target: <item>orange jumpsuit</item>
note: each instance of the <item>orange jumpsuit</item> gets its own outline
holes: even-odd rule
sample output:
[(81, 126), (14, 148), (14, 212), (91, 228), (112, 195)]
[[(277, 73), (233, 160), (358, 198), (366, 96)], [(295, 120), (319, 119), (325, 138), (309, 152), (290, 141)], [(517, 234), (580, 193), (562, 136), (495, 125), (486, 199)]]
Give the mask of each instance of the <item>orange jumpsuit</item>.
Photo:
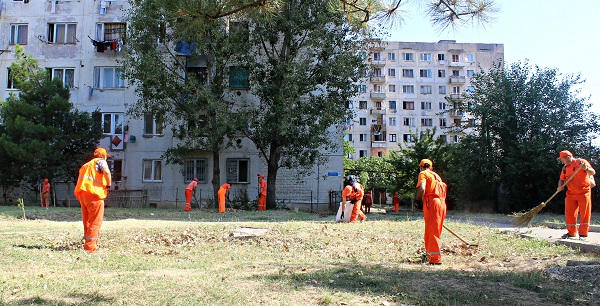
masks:
[(44, 179), (44, 181), (42, 184), (42, 189), (41, 198), (42, 201), (40, 206), (48, 208), (49, 207), (50, 189), (50, 184), (48, 183), (48, 179)]
[(100, 228), (102, 224), (104, 212), (104, 200), (108, 194), (107, 186), (110, 186), (110, 172), (108, 172), (109, 180), (106, 179), (104, 171), (108, 171), (108, 165), (103, 158), (95, 158), (80, 167), (78, 181), (74, 191), (75, 196), (79, 201), (81, 205), (82, 217), (84, 228), (84, 237), (85, 241), (84, 250), (92, 253), (96, 251), (98, 242), (100, 235)]
[(368, 192), (364, 194), (363, 200), (365, 208), (364, 212), (366, 213), (370, 213), (370, 209), (372, 205), (372, 197), (370, 193)]
[[(577, 231), (580, 237), (582, 236), (586, 237), (588, 235), (592, 209), (591, 196), (590, 179), (588, 174), (581, 169), (567, 185), (567, 189), (565, 201), (565, 220), (569, 236), (576, 236)], [(560, 180), (566, 181), (581, 165), (576, 159), (570, 164), (565, 166), (563, 171), (561, 171)], [(588, 161), (584, 159), (578, 159), (583, 163), (587, 164), (588, 167), (593, 169)], [(577, 219), (578, 213), (580, 216), (580, 222), (579, 229), (577, 229)]]
[(184, 210), (186, 211), (190, 211), (192, 210), (191, 205), (192, 196), (195, 189), (197, 185), (197, 181), (196, 180), (192, 180), (192, 182), (188, 184), (188, 185), (185, 190), (185, 200), (186, 202)]
[(230, 184), (226, 183), (222, 185), (221, 185), (218, 191), (218, 211), (223, 214), (226, 210), (226, 195), (227, 191), (231, 188)]
[(259, 182), (260, 190), (258, 202), (258, 210), (266, 210), (266, 204), (267, 188), (267, 184), (264, 178), (261, 178)]
[(395, 212), (398, 212), (399, 210), (399, 197), (396, 192), (396, 194), (395, 194), (392, 199), (393, 201), (394, 207), (393, 211)]
[(360, 183), (355, 183), (354, 186), (350, 185), (346, 185), (342, 193), (342, 198), (347, 198), (354, 204), (353, 207), (352, 213), (350, 218), (350, 222), (356, 222), (357, 218), (364, 220), (366, 219), (366, 215), (361, 210), (363, 195), (364, 197), (364, 189)]
[(425, 191), (422, 197), (425, 227), (424, 239), (428, 262), (438, 264), (442, 262), (441, 257), (440, 242), (443, 224), (446, 214), (446, 208), (445, 199), (442, 199), (433, 194), (436, 182), (433, 171), (427, 169), (420, 172), (418, 176), (417, 188), (419, 188), (423, 182), (425, 185)]

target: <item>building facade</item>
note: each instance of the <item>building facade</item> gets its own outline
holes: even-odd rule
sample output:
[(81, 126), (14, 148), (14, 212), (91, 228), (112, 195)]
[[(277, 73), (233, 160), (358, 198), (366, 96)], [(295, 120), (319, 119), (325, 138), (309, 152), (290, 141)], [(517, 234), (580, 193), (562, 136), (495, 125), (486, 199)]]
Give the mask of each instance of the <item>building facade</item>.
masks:
[[(196, 176), (199, 180), (197, 195), (201, 203), (213, 203), (212, 172), (212, 152), (198, 152), (197, 158), (185, 161), (184, 165), (167, 164), (162, 156), (167, 149), (176, 145), (178, 141), (169, 127), (157, 124), (151, 115), (140, 119), (127, 116), (127, 106), (137, 99), (134, 88), (121, 78), (118, 61), (128, 46), (124, 34), (128, 25), (123, 13), (130, 7), (126, 0), (56, 0), (50, 1), (0, 0), (0, 98), (6, 99), (11, 92), (18, 93), (11, 80), (9, 67), (14, 60), (14, 45), (24, 45), (26, 53), (35, 56), (41, 67), (47, 69), (53, 78), (60, 78), (71, 91), (71, 101), (78, 110), (90, 112), (99, 109), (101, 113), (104, 137), (99, 144), (108, 150), (111, 156), (109, 162), (113, 175), (113, 186), (121, 190), (144, 191), (149, 203), (161, 207), (184, 207), (184, 188)], [(312, 175), (299, 179), (295, 170), (279, 170), (276, 200), (291, 205), (299, 205), (302, 209), (321, 210), (327, 208), (330, 191), (341, 191), (343, 167), (342, 140), (339, 136), (339, 152), (324, 152), (329, 159), (326, 164), (314, 167)], [(231, 199), (246, 193), (254, 202), (258, 194), (258, 174), (267, 174), (267, 166), (252, 143), (246, 139), (239, 139), (242, 149), (228, 149), (220, 155), (221, 183), (232, 182)], [(72, 199), (72, 185), (54, 181), (57, 205)], [(249, 95), (246, 91), (237, 95), (243, 98)], [(36, 195), (32, 193), (27, 198), (34, 199)]]
[(387, 152), (411, 145), (414, 141), (413, 136), (427, 129), (436, 128), (436, 136), (450, 143), (460, 141), (461, 134), (452, 131), (452, 126), (464, 120), (469, 120), (468, 113), (448, 102), (446, 98), (460, 99), (462, 94), (472, 90), (470, 82), (475, 73), (482, 70), (489, 70), (496, 61), (504, 60), (504, 44), (460, 43), (450, 40), (443, 40), (436, 43), (416, 42), (383, 42), (373, 49), (366, 60), (371, 67), (369, 77), (360, 87), (360, 93), (353, 102), (356, 117), (346, 132), (345, 138), (357, 151), (351, 157), (355, 159), (372, 156), (384, 156)]

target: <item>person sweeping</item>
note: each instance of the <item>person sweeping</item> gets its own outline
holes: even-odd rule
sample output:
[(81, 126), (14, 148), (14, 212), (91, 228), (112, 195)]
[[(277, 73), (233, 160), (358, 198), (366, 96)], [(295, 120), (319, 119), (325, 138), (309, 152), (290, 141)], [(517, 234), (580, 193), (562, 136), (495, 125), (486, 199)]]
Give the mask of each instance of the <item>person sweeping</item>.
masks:
[(185, 200), (186, 202), (184, 210), (190, 212), (188, 211), (192, 211), (191, 203), (193, 194), (194, 194), (198, 183), (198, 179), (197, 178), (193, 178), (193, 179), (188, 185), (185, 190)]

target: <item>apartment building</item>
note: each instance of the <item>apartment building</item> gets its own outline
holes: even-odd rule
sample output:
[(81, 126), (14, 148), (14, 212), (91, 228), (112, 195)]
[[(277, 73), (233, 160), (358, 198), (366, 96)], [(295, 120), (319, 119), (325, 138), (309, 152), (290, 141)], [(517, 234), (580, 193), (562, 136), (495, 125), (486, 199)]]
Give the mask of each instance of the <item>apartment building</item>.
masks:
[[(122, 191), (138, 192), (147, 198), (147, 203), (161, 207), (184, 207), (184, 189), (194, 177), (199, 178), (197, 196), (203, 204), (212, 201), (212, 181), (213, 165), (211, 152), (199, 152), (194, 159), (186, 160), (184, 165), (167, 164), (162, 156), (166, 150), (178, 143), (169, 126), (160, 126), (151, 115), (139, 119), (128, 116), (126, 107), (137, 99), (134, 88), (120, 77), (118, 61), (128, 46), (124, 34), (128, 25), (123, 13), (130, 7), (126, 0), (0, 0), (0, 98), (6, 99), (11, 92), (19, 92), (12, 84), (9, 67), (14, 60), (14, 45), (19, 44), (24, 46), (26, 53), (33, 55), (53, 78), (60, 78), (71, 91), (71, 101), (78, 110), (90, 112), (99, 109), (102, 113), (104, 137), (99, 145), (108, 149), (111, 156), (109, 160), (113, 176), (113, 186)], [(313, 174), (299, 179), (296, 171), (282, 169), (278, 172), (277, 199), (290, 205), (298, 204), (302, 209), (321, 210), (327, 207), (329, 191), (341, 191), (343, 168), (342, 140), (339, 136), (340, 152), (325, 152), (329, 159), (326, 164), (314, 167)], [(258, 192), (258, 174), (267, 174), (267, 167), (252, 143), (246, 139), (239, 139), (242, 149), (228, 149), (220, 155), (221, 183), (232, 182), (231, 199), (246, 192), (251, 200), (256, 199)], [(55, 182), (57, 206), (68, 199), (73, 200), (72, 191), (66, 182)], [(248, 90), (236, 88), (239, 98), (248, 98)], [(30, 194), (30, 200), (35, 198), (35, 194)], [(203, 67), (196, 67), (201, 72)]]
[(458, 43), (453, 40), (442, 40), (436, 43), (418, 42), (383, 42), (373, 49), (366, 60), (371, 68), (368, 79), (360, 86), (360, 93), (353, 102), (356, 117), (348, 128), (345, 137), (356, 150), (353, 159), (371, 156), (384, 156), (387, 152), (409, 146), (414, 142), (413, 135), (425, 130), (436, 128), (436, 136), (450, 143), (459, 141), (461, 135), (452, 131), (451, 127), (463, 120), (469, 120), (467, 113), (448, 102), (445, 97), (460, 99), (462, 94), (472, 90), (470, 83), (472, 76), (482, 69), (487, 70), (491, 68), (493, 63), (504, 59), (504, 44)]

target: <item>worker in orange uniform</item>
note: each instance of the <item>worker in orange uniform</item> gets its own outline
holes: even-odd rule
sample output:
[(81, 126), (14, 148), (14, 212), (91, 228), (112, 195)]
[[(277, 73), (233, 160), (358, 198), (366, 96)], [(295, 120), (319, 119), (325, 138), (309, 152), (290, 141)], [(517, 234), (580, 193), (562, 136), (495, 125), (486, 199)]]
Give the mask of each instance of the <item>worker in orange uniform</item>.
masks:
[(258, 176), (259, 180), (259, 189), (258, 210), (266, 210), (266, 204), (267, 188), (267, 184), (263, 174), (259, 174)]
[(197, 186), (198, 179), (197, 178), (193, 178), (193, 179), (188, 185), (185, 190), (185, 200), (186, 202), (184, 210), (188, 212), (192, 210), (191, 203), (193, 193), (194, 193)]
[(226, 210), (226, 195), (229, 190), (232, 186), (228, 183), (224, 183), (226, 184), (221, 185), (218, 191), (218, 211), (223, 214)]
[(364, 208), (363, 212), (366, 214), (369, 214), (372, 204), (372, 198), (371, 191), (367, 191), (364, 195), (363, 198)]
[(104, 148), (97, 148), (94, 152), (94, 158), (80, 167), (78, 180), (74, 191), (75, 197), (79, 200), (81, 207), (84, 230), (84, 241), (85, 239), (84, 249), (91, 254), (97, 250), (97, 245), (100, 235), (100, 230), (104, 214), (104, 200), (108, 194), (111, 184), (111, 174), (106, 159), (109, 155)]
[[(585, 240), (588, 235), (591, 218), (592, 203), (591, 202), (591, 190), (595, 185), (595, 180), (593, 181), (593, 176), (596, 172), (588, 161), (584, 159), (575, 159), (570, 151), (560, 151), (558, 159), (564, 164), (558, 184), (558, 191), (564, 190), (565, 185), (565, 181), (574, 176), (566, 185), (567, 189), (565, 200), (565, 216), (567, 232), (562, 238), (567, 239), (575, 239), (578, 232), (580, 240)], [(577, 230), (577, 221), (578, 213), (580, 224)]]
[(356, 222), (359, 218), (362, 222), (367, 218), (361, 209), (364, 192), (363, 186), (359, 183), (360, 179), (354, 175), (350, 175), (345, 178), (344, 184), (345, 186), (342, 193), (342, 207), (345, 207), (347, 200), (348, 199), (353, 205), (352, 213), (349, 222)]
[(50, 189), (50, 185), (48, 179), (49, 178), (45, 178), (42, 184), (41, 199), (41, 207), (45, 207), (47, 208), (49, 207)]
[(420, 161), (420, 172), (418, 176), (416, 200), (422, 200), (425, 225), (424, 240), (428, 263), (437, 265), (442, 263), (440, 246), (440, 242), (444, 219), (446, 215), (445, 190), (443, 195), (437, 191), (438, 184), (445, 186), (438, 174), (432, 171), (433, 162), (427, 158)]
[(392, 197), (394, 207), (393, 210), (394, 212), (398, 212), (399, 210), (399, 197), (398, 192), (395, 192), (393, 198)]

